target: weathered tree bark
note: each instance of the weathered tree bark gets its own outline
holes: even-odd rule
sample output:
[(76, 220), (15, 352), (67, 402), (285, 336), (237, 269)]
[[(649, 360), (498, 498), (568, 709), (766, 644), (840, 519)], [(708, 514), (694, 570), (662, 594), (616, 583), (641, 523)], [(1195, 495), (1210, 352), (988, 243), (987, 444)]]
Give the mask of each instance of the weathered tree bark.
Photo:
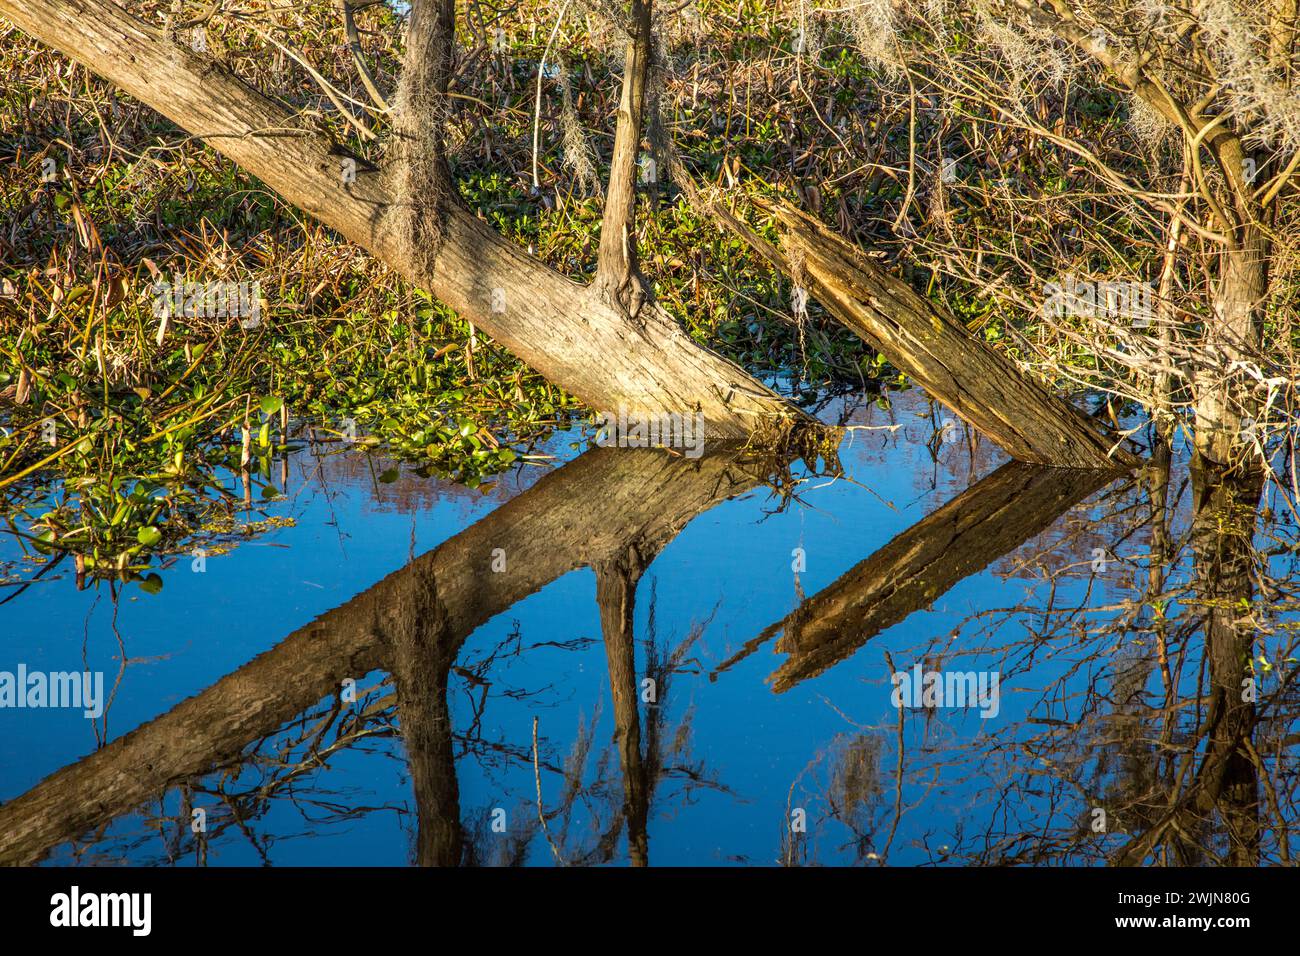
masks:
[(394, 122), (393, 176), (397, 205), (398, 239), (404, 260), (420, 274), (433, 274), (437, 269), (436, 256), (444, 236), (448, 206), (455, 202), (455, 185), (445, 154), (447, 97), (454, 68), (455, 36), (455, 0), (413, 0), (410, 9), (404, 64), (396, 99)]
[[(437, 694), (446, 681), (435, 672), (454, 657), (466, 637), (478, 626), (570, 570), (617, 560), (632, 546), (645, 555), (658, 553), (696, 514), (755, 486), (759, 469), (712, 451), (694, 462), (653, 449), (604, 449), (589, 451), (438, 547), (292, 634), (270, 650), (159, 717), (59, 771), (0, 808), (0, 865), (34, 864), (52, 848), (158, 797), (170, 786), (238, 761), (243, 748), (338, 691), (344, 677), (360, 678), (378, 668), (389, 668), (413, 719), (416, 790), (422, 805), (420, 859), (453, 857), (455, 834), (447, 817), (454, 786), (435, 777), (444, 764)], [(506, 570), (492, 572), (493, 551), (505, 553)]]
[[(635, 322), (593, 288), (581, 286), (556, 273), (497, 234), (458, 201), (447, 201), (440, 240), (428, 266), (404, 258), (399, 208), (386, 177), (273, 100), (253, 89), (217, 62), (171, 41), (162, 30), (107, 0), (0, 0), (0, 14), (25, 32), (73, 58), (169, 118), (259, 178), (287, 200), (350, 239), (435, 296), (546, 377), (597, 410), (614, 411), (619, 405), (659, 412), (701, 410), (714, 438), (747, 437), (762, 425), (807, 417), (737, 366), (691, 340), (672, 317), (658, 307), (642, 307)], [(355, 163), (355, 182), (345, 182), (345, 165)]]
[(774, 248), (726, 210), (714, 204), (713, 214), (865, 341), (922, 386), (931, 395), (1018, 460), (1057, 467), (1119, 470), (1136, 467), (1140, 460), (1122, 442), (1105, 437), (1088, 417), (1035, 381), (990, 346), (969, 333), (960, 322), (881, 269), (856, 248), (810, 216), (786, 204), (767, 205), (782, 230), (782, 251)]
[(767, 680), (778, 694), (848, 658), (880, 632), (930, 604), (964, 578), (979, 571), (1051, 525), (1064, 512), (1114, 479), (1113, 475), (1096, 469), (1057, 469), (1011, 461), (897, 537), (747, 644), (748, 653), (780, 632), (775, 650), (790, 656)]
[(650, 69), (652, 0), (633, 0), (630, 13), (631, 35), (626, 46), (625, 69), (616, 126), (616, 132), (600, 240), (596, 286), (609, 301), (631, 318), (637, 316), (646, 297), (643, 281), (639, 272), (635, 220), (637, 167), (644, 116), (645, 94)]
[(1210, 316), (1206, 323), (1204, 344), (1207, 361), (1197, 375), (1194, 438), (1196, 449), (1207, 460), (1224, 466), (1242, 457), (1244, 428), (1258, 414), (1258, 403), (1253, 397), (1251, 377), (1233, 363), (1259, 364), (1259, 350), (1264, 330), (1264, 311), (1268, 293), (1272, 244), (1263, 226), (1248, 223), (1242, 230), (1244, 236), (1240, 246), (1220, 252), (1220, 274)]

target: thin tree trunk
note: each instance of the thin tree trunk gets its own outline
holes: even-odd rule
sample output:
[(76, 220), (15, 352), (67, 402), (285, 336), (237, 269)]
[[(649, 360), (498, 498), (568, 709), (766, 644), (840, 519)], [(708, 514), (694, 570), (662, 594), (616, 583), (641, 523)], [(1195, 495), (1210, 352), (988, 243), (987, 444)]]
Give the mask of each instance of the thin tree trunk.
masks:
[(436, 272), (436, 253), (443, 239), (447, 207), (455, 201), (455, 187), (444, 151), (449, 87), (454, 68), (455, 0), (412, 0), (404, 62), (396, 100), (394, 135), (397, 140), (393, 175), (403, 260), (413, 264), (422, 275)]
[[(1176, 316), (1172, 301), (1178, 270), (1182, 223), (1182, 216), (1170, 216), (1161, 269), (1157, 299), (1158, 340), (1160, 344), (1160, 360), (1165, 363), (1172, 363), (1172, 348)], [(1173, 373), (1171, 368), (1159, 370), (1154, 378), (1151, 413), (1155, 419), (1158, 432), (1167, 443), (1171, 439), (1176, 423), (1173, 407)], [(1185, 148), (1178, 193), (1184, 193), (1191, 187), (1191, 161)], [(1180, 202), (1176, 209), (1180, 212), (1185, 204)]]
[(629, 547), (613, 559), (596, 565), (597, 597), (615, 714), (616, 738), (623, 778), (624, 802), (629, 857), (634, 868), (648, 866), (648, 816), (649, 790), (646, 767), (641, 748), (641, 731), (635, 663), (634, 617), (636, 588), (648, 560), (634, 547)]
[(617, 119), (616, 133), (601, 233), (596, 284), (609, 301), (634, 318), (640, 310), (645, 294), (638, 266), (635, 214), (637, 169), (651, 56), (652, 0), (633, 0), (630, 19), (632, 34), (627, 44), (625, 70)]

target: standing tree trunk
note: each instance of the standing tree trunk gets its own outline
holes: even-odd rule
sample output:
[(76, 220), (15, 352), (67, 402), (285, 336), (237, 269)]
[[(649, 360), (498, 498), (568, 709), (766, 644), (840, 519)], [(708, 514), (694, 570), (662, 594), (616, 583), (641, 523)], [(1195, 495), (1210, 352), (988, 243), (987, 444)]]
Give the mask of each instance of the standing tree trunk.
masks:
[(650, 69), (652, 0), (632, 0), (630, 21), (631, 33), (626, 50), (626, 63), (617, 119), (616, 134), (600, 241), (596, 286), (604, 297), (631, 318), (637, 315), (645, 298), (645, 290), (638, 266), (635, 220), (636, 192), (636, 176), (645, 105), (645, 94)]
[(423, 272), (432, 273), (436, 267), (436, 253), (444, 238), (447, 205), (455, 199), (455, 186), (445, 156), (445, 126), (449, 86), (454, 67), (455, 0), (413, 0), (411, 7), (404, 64), (396, 100), (394, 134), (397, 139), (394, 184), (398, 206), (399, 238), (405, 260), (414, 264)]
[(1198, 375), (1195, 415), (1195, 445), (1202, 456), (1217, 464), (1227, 464), (1241, 452), (1243, 429), (1254, 424), (1260, 408), (1252, 393), (1250, 377), (1234, 363), (1247, 362), (1258, 365), (1258, 352), (1262, 342), (1265, 306), (1269, 283), (1268, 265), (1272, 252), (1272, 243), (1262, 225), (1251, 223), (1244, 227), (1244, 237), (1238, 247), (1221, 252), (1219, 281), (1205, 337), (1207, 364)]

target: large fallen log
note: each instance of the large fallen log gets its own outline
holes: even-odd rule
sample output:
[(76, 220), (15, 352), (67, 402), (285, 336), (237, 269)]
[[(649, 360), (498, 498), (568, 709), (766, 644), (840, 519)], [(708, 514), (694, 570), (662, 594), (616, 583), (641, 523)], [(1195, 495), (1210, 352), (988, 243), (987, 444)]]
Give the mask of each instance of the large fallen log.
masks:
[[(163, 30), (108, 0), (0, 0), (0, 14), (25, 32), (80, 63), (164, 115), (260, 179), (282, 197), (362, 247), (476, 325), (550, 381), (568, 390), (596, 411), (616, 411), (620, 405), (653, 413), (701, 411), (713, 438), (748, 437), (761, 423), (806, 416), (737, 366), (691, 340), (671, 316), (651, 303), (631, 314), (599, 289), (574, 283), (499, 236), (455, 198), (445, 203), (442, 241), (426, 263), (401, 255), (400, 220), (388, 176), (336, 143), (304, 119), (248, 85), (218, 62), (172, 41)], [(355, 181), (342, 175), (347, 161), (355, 162)]]
[(1104, 436), (1090, 418), (1025, 374), (1014, 363), (968, 331), (961, 322), (915, 292), (905, 282), (886, 273), (859, 250), (812, 217), (785, 203), (759, 205), (773, 214), (781, 232), (781, 250), (776, 249), (728, 211), (714, 203), (708, 208), (717, 218), (827, 309), (831, 314), (969, 424), (1018, 460), (1060, 467), (1118, 470), (1136, 467), (1140, 460), (1121, 442)]

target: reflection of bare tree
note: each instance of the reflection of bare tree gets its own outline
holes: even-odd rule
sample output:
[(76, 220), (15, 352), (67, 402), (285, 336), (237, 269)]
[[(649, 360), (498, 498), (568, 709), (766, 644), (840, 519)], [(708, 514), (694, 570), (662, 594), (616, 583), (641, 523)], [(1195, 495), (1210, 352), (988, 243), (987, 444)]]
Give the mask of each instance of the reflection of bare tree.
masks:
[[(1131, 622), (1124, 622), (1124, 631), (1137, 637), (1116, 652), (1111, 713), (1107, 719), (1109, 744), (1096, 750), (1093, 791), (1104, 795), (1101, 802), (1104, 807), (1125, 808), (1107, 823), (1111, 832), (1140, 832), (1150, 828), (1173, 784), (1172, 763), (1166, 758), (1170, 751), (1172, 722), (1155, 720), (1146, 698), (1152, 673), (1158, 666), (1166, 708), (1173, 702), (1168, 659), (1169, 624), (1161, 609), (1172, 548), (1170, 539), (1169, 482), (1172, 451), (1164, 441), (1158, 441), (1141, 479), (1149, 504), (1150, 552), (1147, 561), (1147, 582), (1142, 604)], [(1183, 864), (1195, 863), (1196, 845), (1180, 839), (1171, 847)], [(1141, 639), (1149, 633), (1154, 642)]]
[[(1237, 473), (1197, 459), (1192, 468), (1194, 504), (1191, 537), (1195, 566), (1195, 597), (1202, 610), (1202, 628), (1208, 664), (1208, 699), (1201, 693), (1192, 740), (1205, 742), (1201, 750), (1188, 748), (1179, 770), (1181, 785), (1155, 822), (1124, 847), (1115, 862), (1132, 865), (1142, 863), (1171, 832), (1180, 858), (1189, 856), (1184, 840), (1202, 844), (1218, 828), (1228, 845), (1221, 862), (1236, 866), (1259, 864), (1258, 769), (1251, 740), (1257, 719), (1250, 666), (1255, 634), (1244, 618), (1252, 597), (1251, 573), (1255, 558), (1253, 535), (1263, 479), (1261, 473)], [(1217, 828), (1212, 828), (1212, 816), (1217, 816)]]
[(874, 808), (880, 803), (883, 793), (881, 779), (883, 750), (881, 737), (873, 734), (859, 734), (849, 738), (842, 747), (832, 773), (828, 794), (831, 816), (846, 826), (852, 832), (855, 858), (864, 859), (875, 842)]
[(448, 677), (459, 642), (448, 628), (446, 608), (438, 600), (437, 584), (431, 572), (411, 566), (398, 579), (390, 624), (385, 630), (388, 663), (395, 684), (403, 738), (414, 788), (418, 822), (415, 859), (419, 865), (453, 866), (461, 862), (463, 840), (458, 785), (455, 768), (451, 714), (448, 705)]
[[(649, 821), (657, 804), (664, 802), (663, 787), (668, 781), (681, 783), (675, 797), (688, 803), (699, 788), (728, 792), (692, 754), (692, 711), (688, 708), (672, 718), (673, 686), (677, 675), (699, 672), (699, 662), (691, 654), (709, 622), (698, 623), (674, 647), (657, 633), (656, 596), (652, 586), (645, 638), (639, 642), (646, 652), (643, 676), (638, 682), (635, 671), (635, 646), (632, 637), (632, 610), (621, 588), (613, 592), (619, 604), (602, 597), (619, 628), (614, 641), (606, 643), (615, 714), (613, 747), (597, 751), (593, 744), (597, 718), (580, 727), (563, 769), (563, 792), (556, 806), (544, 813), (554, 832), (555, 854), (567, 865), (607, 864), (614, 858), (620, 836), (626, 831), (629, 861), (635, 866), (649, 865)], [(590, 840), (574, 834), (574, 812), (579, 801), (591, 815)], [(640, 712), (640, 702), (645, 704), (644, 724)]]
[(847, 830), (852, 857), (856, 862), (881, 861), (887, 856), (890, 835), (881, 841), (881, 831), (888, 829), (890, 815), (898, 810), (886, 792), (886, 749), (884, 735), (871, 728), (856, 727), (855, 732), (836, 735), (829, 744), (816, 754), (792, 785), (787, 803), (788, 823), (783, 829), (780, 860), (783, 866), (804, 866), (816, 861), (819, 848), (808, 835), (815, 819), (834, 821)]
[[(1137, 482), (1117, 482), (1060, 522), (1055, 518), (1108, 479), (1015, 466), (1002, 468), (904, 533), (771, 628), (746, 653), (778, 633), (789, 658), (777, 674), (778, 690), (819, 673), (874, 641), (889, 649), (880, 672), (882, 707), (893, 657), (935, 668), (996, 669), (1002, 676), (1004, 715), (974, 730), (951, 710), (890, 710), (882, 723), (855, 723), (863, 701), (828, 702), (849, 724), (844, 733), (817, 742), (786, 808), (806, 810), (810, 832), (785, 827), (779, 858), (788, 863), (823, 862), (829, 857), (875, 863), (924, 860), (978, 864), (1254, 865), (1289, 861), (1300, 783), (1286, 757), (1300, 739), (1299, 641), (1291, 622), (1300, 603), (1299, 533), (1288, 511), (1259, 522), (1260, 478), (1198, 465), (1188, 480), (1167, 449), (1158, 448)], [(245, 839), (269, 862), (286, 825), (271, 807), (298, 807), (306, 830), (397, 807), (327, 789), (319, 771), (342, 753), (374, 747), (408, 766), (414, 795), (413, 857), (418, 863), (515, 865), (552, 857), (570, 866), (610, 862), (623, 852), (633, 864), (649, 863), (652, 822), (702, 788), (723, 789), (696, 755), (688, 697), (673, 688), (701, 670), (694, 650), (711, 617), (681, 637), (656, 634), (654, 590), (638, 592), (654, 558), (693, 514), (755, 484), (753, 467), (711, 456), (695, 463), (649, 452), (609, 449), (576, 460), (446, 543), (158, 719), (55, 775), (0, 809), (0, 861), (31, 861), (82, 835), (81, 860), (109, 859), (122, 846), (139, 860), (144, 844), (116, 838), (109, 823), (137, 808), (163, 837), (161, 860), (204, 851), (215, 839)], [(535, 792), (532, 739), (490, 739), (493, 700), (546, 703), (550, 687), (513, 685), (507, 671), (543, 646), (585, 647), (587, 639), (549, 632), (530, 642), (518, 628), (467, 655), (464, 636), (550, 580), (579, 566), (593, 568), (613, 707), (578, 718), (565, 743), (539, 736)], [(909, 632), (884, 630), (993, 560), (1026, 596), (970, 616), (958, 630), (899, 647)], [(467, 757), (488, 776), (528, 781), (485, 807), (465, 807)], [(387, 670), (355, 706), (337, 701), (339, 681)], [(208, 834), (189, 834), (189, 809), (209, 806)], [(493, 831), (493, 806), (510, 808), (508, 832)], [(637, 598), (650, 607), (644, 632), (633, 630)], [(507, 553), (507, 573), (487, 571), (497, 546)], [(390, 748), (400, 732), (406, 754)]]
[(1288, 771), (1284, 753), (1300, 740), (1295, 682), (1297, 641), (1285, 620), (1296, 609), (1295, 526), (1273, 516), (1264, 527), (1275, 546), (1257, 545), (1262, 476), (1194, 463), (1189, 502), (1172, 487), (1169, 450), (1158, 446), (1138, 485), (1116, 486), (1094, 507), (1100, 518), (1086, 530), (1093, 537), (1104, 527), (1112, 545), (1108, 566), (1065, 565), (1049, 557), (1021, 553), (1020, 565), (1039, 569), (1033, 601), (970, 616), (955, 637), (912, 650), (911, 659), (933, 661), (964, 655), (1000, 672), (1003, 683), (1030, 690), (1028, 714), (944, 740), (924, 733), (937, 718), (932, 714), (901, 716), (897, 751), (903, 807), (922, 806), (932, 788), (970, 792), (971, 806), (945, 830), (912, 836), (912, 845), (936, 861), (994, 864), (1070, 863), (1255, 865), (1290, 861), (1289, 840), (1295, 821), (1296, 776)]
[[(354, 705), (343, 705), (336, 697), (312, 708), (247, 747), (241, 760), (205, 777), (195, 778), (161, 794), (155, 804), (139, 808), (143, 835), (132, 832), (109, 835), (109, 820), (71, 848), (77, 863), (145, 861), (170, 864), (189, 856), (201, 864), (207, 860), (207, 846), (230, 832), (248, 843), (263, 861), (269, 863), (272, 842), (292, 837), (282, 829), (274, 838), (257, 834), (257, 824), (278, 803), (296, 808), (303, 822), (302, 836), (377, 812), (400, 812), (401, 807), (369, 805), (352, 790), (332, 791), (319, 783), (321, 773), (339, 753), (370, 750), (377, 741), (396, 736), (394, 696), (383, 683), (362, 694)], [(194, 827), (196, 810), (202, 814), (203, 827)]]
[(1230, 474), (1209, 462), (1198, 462), (1192, 470), (1198, 511), (1193, 530), (1199, 596), (1205, 607), (1204, 636), (1209, 648), (1211, 700), (1203, 726), (1210, 745), (1198, 771), (1200, 790), (1196, 798), (1197, 809), (1204, 813), (1216, 811), (1228, 842), (1227, 862), (1232, 866), (1259, 864), (1259, 784), (1256, 760), (1252, 755), (1252, 737), (1256, 721), (1255, 694), (1245, 692), (1244, 683), (1252, 681), (1250, 663), (1256, 633), (1241, 613), (1250, 607), (1253, 592), (1251, 578), (1255, 555), (1253, 539), (1263, 479), (1262, 474)]
[(651, 557), (642, 553), (633, 544), (611, 559), (596, 565), (596, 595), (606, 649), (616, 728), (616, 741), (623, 771), (624, 793), (624, 815), (627, 819), (629, 855), (634, 866), (648, 866), (648, 792), (645, 768), (642, 757), (633, 624), (636, 587)]
[[(1018, 554), (1009, 574), (1029, 582), (1034, 601), (972, 614), (957, 631), (902, 653), (939, 670), (965, 659), (1031, 691), (1029, 714), (986, 726), (975, 736), (938, 711), (898, 711), (898, 727), (859, 725), (839, 711), (856, 728), (821, 749), (791, 788), (791, 806), (817, 807), (823, 821), (835, 821), (848, 832), (853, 858), (884, 862), (896, 844), (901, 820), (945, 793), (964, 793), (969, 804), (943, 828), (912, 829), (909, 846), (935, 862), (1034, 864), (1058, 862), (1258, 865), (1266, 861), (1289, 862), (1297, 783), (1282, 759), (1286, 749), (1300, 741), (1294, 629), (1267, 625), (1300, 607), (1295, 572), (1296, 529), (1272, 516), (1271, 535), (1286, 535), (1265, 552), (1254, 544), (1262, 477), (1195, 464), (1190, 503), (1171, 482), (1173, 455), (1159, 444), (1138, 483), (1118, 483), (1091, 506), (1098, 518), (1064, 522), (1067, 536), (1026, 552), (1023, 545), (1105, 481), (1069, 486), (1068, 475), (1007, 465), (900, 536), (752, 641), (716, 675), (778, 633), (789, 658), (771, 679), (778, 692), (820, 673), (1003, 552)], [(782, 859), (803, 863), (822, 851), (805, 833), (786, 832)], [(1251, 659), (1264, 633), (1280, 635), (1258, 667)], [(1280, 554), (1290, 561), (1289, 576), (1275, 576)], [(1061, 560), (1072, 551), (1093, 559)]]
[[(1011, 461), (899, 535), (819, 593), (803, 601), (791, 614), (770, 626), (712, 673), (712, 680), (781, 632), (776, 648), (790, 657), (769, 679), (778, 694), (852, 656), (872, 638), (938, 598), (958, 582), (984, 568), (1044, 531), (1069, 509), (1119, 476), (1113, 473), (1050, 468)], [(903, 725), (897, 731), (899, 753), (891, 821), (883, 844), (876, 846), (886, 807), (881, 783), (882, 737), (874, 731), (838, 738), (806, 767), (801, 777), (815, 777), (823, 761), (831, 767), (829, 779), (806, 784), (826, 803), (825, 816), (848, 828), (856, 860), (886, 861), (903, 814)], [(787, 865), (807, 863), (811, 848), (807, 834), (788, 825), (782, 832), (781, 860)]]

